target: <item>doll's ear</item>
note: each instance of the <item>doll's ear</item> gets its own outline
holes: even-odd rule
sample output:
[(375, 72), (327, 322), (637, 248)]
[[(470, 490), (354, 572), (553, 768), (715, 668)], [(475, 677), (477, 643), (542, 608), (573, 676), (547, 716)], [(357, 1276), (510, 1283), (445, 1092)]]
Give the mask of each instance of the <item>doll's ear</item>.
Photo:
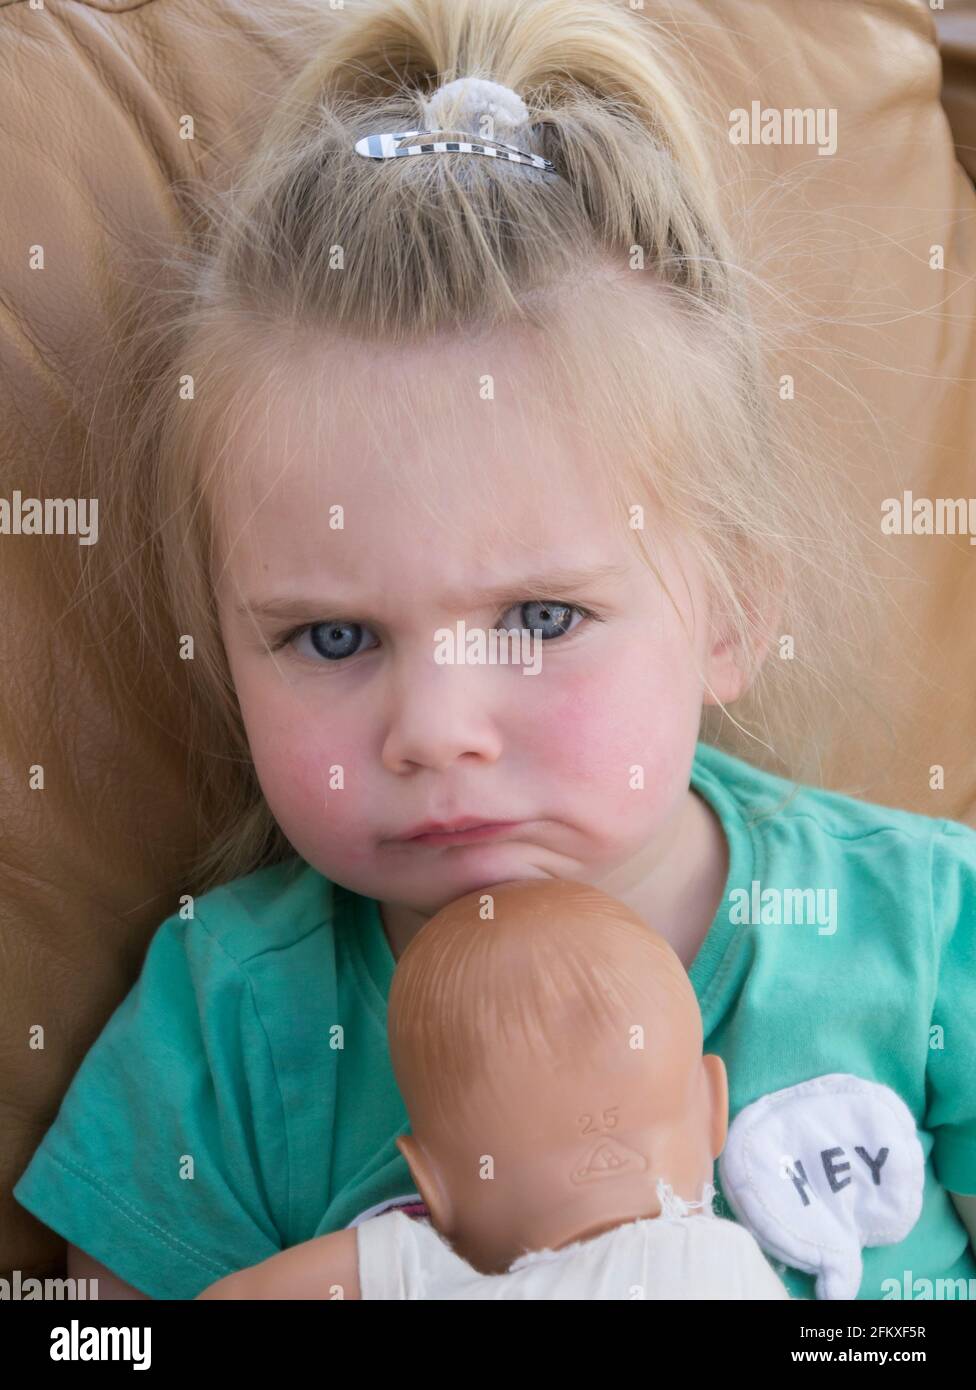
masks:
[(705, 1054), (702, 1059), (710, 1098), (710, 1132), (709, 1139), (712, 1158), (717, 1158), (721, 1153), (725, 1145), (728, 1129), (728, 1083), (727, 1072), (724, 1062), (718, 1054)]
[(414, 1137), (410, 1135), (398, 1136), (395, 1142), (407, 1163), (417, 1189), (430, 1214), (432, 1224), (442, 1235), (449, 1235), (453, 1229), (454, 1209), (438, 1168)]

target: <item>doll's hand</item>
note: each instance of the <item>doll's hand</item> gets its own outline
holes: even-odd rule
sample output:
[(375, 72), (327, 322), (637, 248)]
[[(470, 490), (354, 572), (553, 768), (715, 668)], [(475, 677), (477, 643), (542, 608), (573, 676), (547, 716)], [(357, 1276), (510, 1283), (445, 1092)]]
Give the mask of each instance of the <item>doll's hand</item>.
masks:
[(335, 1300), (360, 1298), (357, 1231), (351, 1228), (321, 1236), (282, 1251), (256, 1265), (226, 1276), (204, 1289), (195, 1299), (266, 1300)]

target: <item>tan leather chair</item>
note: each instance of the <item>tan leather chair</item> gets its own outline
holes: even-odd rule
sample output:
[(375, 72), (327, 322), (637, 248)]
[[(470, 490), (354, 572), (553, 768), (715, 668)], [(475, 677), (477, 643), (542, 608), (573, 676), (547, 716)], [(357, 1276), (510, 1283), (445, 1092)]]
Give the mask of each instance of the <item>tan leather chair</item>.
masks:
[[(96, 444), (111, 401), (111, 360), (146, 269), (146, 238), (166, 238), (188, 212), (172, 191), (174, 181), (221, 182), (244, 152), (281, 85), (323, 37), (329, 14), (321, 0), (158, 0), (45, 1), (0, 7), (0, 215), (3, 221), (0, 303), (0, 496), (89, 496), (81, 460), (87, 430)], [(957, 161), (940, 94), (939, 17), (952, 61), (952, 109), (972, 125), (973, 5), (938, 17), (920, 0), (645, 0), (647, 18), (688, 20), (690, 85), (706, 75), (729, 107), (835, 107), (842, 141), (836, 157), (818, 159), (808, 147), (743, 146), (743, 192), (751, 175), (779, 174), (777, 215), (814, 234), (795, 263), (807, 301), (831, 320), (862, 402), (825, 397), (839, 456), (849, 464), (868, 526), (877, 524), (882, 499), (910, 487), (919, 497), (975, 494), (973, 369), (976, 314), (976, 194)], [(2, 1172), (0, 1176), (0, 1269), (38, 1275), (63, 1273), (64, 1246), (9, 1195), (89, 1046), (138, 973), (150, 934), (176, 907), (199, 829), (181, 769), (181, 710), (166, 706), (151, 644), (141, 666), (117, 596), (105, 585), (96, 604), (78, 603), (81, 550), (72, 536), (0, 536), (0, 583), (4, 594), (2, 872), (0, 895)], [(864, 669), (862, 690), (880, 714), (831, 736), (825, 784), (924, 813), (973, 821), (976, 810), (973, 740), (976, 693), (976, 552), (963, 537), (905, 537), (879, 551), (890, 566), (891, 610)], [(931, 763), (948, 769), (943, 793), (928, 790)], [(929, 269), (929, 247), (945, 246), (946, 270)], [(196, 139), (180, 139), (180, 116), (193, 114)], [(30, 789), (29, 769), (44, 765), (44, 791)], [(43, 1051), (29, 1045), (36, 1024), (45, 1027)], [(815, 271), (807, 253), (814, 240), (824, 254)], [(959, 154), (972, 169), (972, 138), (966, 137)]]

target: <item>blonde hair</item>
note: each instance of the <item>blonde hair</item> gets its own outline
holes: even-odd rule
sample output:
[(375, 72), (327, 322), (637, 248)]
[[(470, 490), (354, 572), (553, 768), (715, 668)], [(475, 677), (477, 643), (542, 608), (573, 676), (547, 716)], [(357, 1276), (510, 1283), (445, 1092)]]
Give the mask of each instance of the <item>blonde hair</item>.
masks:
[[(220, 636), (213, 595), (215, 517), (240, 461), (227, 446), (228, 426), (284, 385), (293, 359), (325, 336), (390, 348), (500, 329), (538, 335), (540, 372), (552, 399), (572, 399), (593, 441), (593, 486), (607, 489), (626, 527), (644, 504), (687, 537), (754, 679), (735, 712), (705, 711), (702, 736), (753, 749), (779, 772), (817, 767), (818, 705), (831, 695), (854, 570), (843, 509), (824, 465), (778, 410), (764, 354), (770, 347), (748, 298), (757, 281), (743, 270), (717, 198), (721, 181), (687, 97), (678, 47), (651, 21), (610, 0), (354, 0), (323, 19), (322, 48), (286, 89), (234, 187), (208, 197), (167, 266), (171, 279), (152, 294), (132, 332), (117, 442), (103, 490), (113, 498), (119, 565), (112, 578), (135, 603), (144, 640), (173, 642), (168, 672), (188, 713), (183, 737), (203, 848), (194, 872), (203, 889), (293, 853), (260, 794)], [(552, 160), (561, 177), (471, 153), (374, 161), (355, 154), (354, 141), (369, 133), (419, 127), (423, 100), (442, 84), (470, 74), (513, 87), (528, 105), (532, 122), (510, 142)], [(797, 660), (762, 662), (763, 613), (774, 598), (781, 608), (777, 631), (795, 635)], [(628, 532), (652, 570), (657, 563), (650, 528)], [(798, 666), (813, 680), (807, 717), (794, 673)], [(194, 637), (194, 661), (175, 660), (179, 634)]]
[[(671, 946), (624, 904), (585, 882), (546, 879), (509, 881), (456, 899), (429, 919), (399, 957), (388, 997), (388, 1032), (392, 1065), (415, 1135), (435, 1131), (462, 1136), (468, 1124), (476, 1124), (483, 1141), (495, 1127), (505, 1128), (522, 1101), (511, 1093), (512, 1077), (526, 1067), (543, 1087), (545, 1075), (593, 1070), (621, 1076), (628, 1056), (647, 1063), (647, 1109), (654, 1106), (653, 1074), (675, 1070), (682, 1079), (701, 1058), (703, 1037), (700, 1009), (691, 981)], [(652, 1047), (664, 1033), (669, 1038), (666, 1057)]]

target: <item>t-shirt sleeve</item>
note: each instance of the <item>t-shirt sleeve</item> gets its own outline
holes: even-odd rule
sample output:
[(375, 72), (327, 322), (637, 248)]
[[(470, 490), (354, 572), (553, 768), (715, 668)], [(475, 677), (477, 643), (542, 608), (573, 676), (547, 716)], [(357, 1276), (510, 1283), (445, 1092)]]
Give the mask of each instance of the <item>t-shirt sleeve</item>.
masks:
[(184, 921), (177, 915), (166, 920), (152, 937), (139, 979), (106, 1024), (75, 1075), (55, 1119), (13, 1190), (15, 1198), (41, 1221), (135, 1287), (155, 1298), (189, 1299), (222, 1276), (265, 1259), (283, 1247), (279, 1229), (287, 1226), (288, 1168), (282, 1106), (267, 1039), (258, 1016), (248, 975), (199, 919)]
[(934, 1136), (933, 1162), (938, 1178), (947, 1190), (961, 1194), (976, 1194), (976, 832), (961, 823), (943, 821), (933, 838), (932, 907), (937, 970), (936, 996), (932, 1013), (927, 1066), (927, 1103), (926, 1126)]

